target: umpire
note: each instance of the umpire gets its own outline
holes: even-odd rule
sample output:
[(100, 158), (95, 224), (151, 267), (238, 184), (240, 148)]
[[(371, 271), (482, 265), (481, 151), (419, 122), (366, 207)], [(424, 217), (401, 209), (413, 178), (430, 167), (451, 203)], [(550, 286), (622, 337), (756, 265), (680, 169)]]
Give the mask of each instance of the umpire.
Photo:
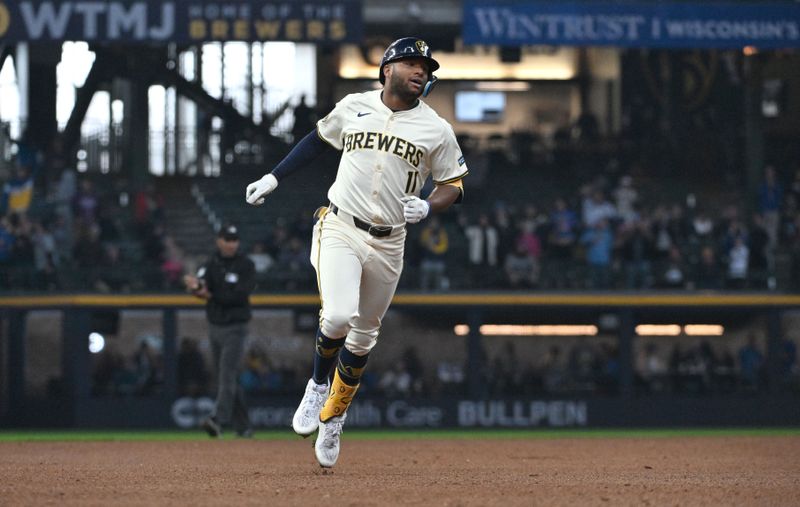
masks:
[(218, 387), (214, 413), (201, 424), (211, 437), (221, 437), (223, 428), (231, 427), (239, 437), (252, 437), (252, 432), (243, 390), (238, 381), (251, 313), (249, 297), (255, 286), (255, 271), (253, 262), (239, 251), (240, 241), (238, 228), (234, 224), (226, 223), (218, 231), (216, 241), (217, 250), (198, 270), (196, 276), (186, 275), (183, 280), (187, 290), (197, 297), (206, 300), (206, 313), (209, 324), (209, 334)]

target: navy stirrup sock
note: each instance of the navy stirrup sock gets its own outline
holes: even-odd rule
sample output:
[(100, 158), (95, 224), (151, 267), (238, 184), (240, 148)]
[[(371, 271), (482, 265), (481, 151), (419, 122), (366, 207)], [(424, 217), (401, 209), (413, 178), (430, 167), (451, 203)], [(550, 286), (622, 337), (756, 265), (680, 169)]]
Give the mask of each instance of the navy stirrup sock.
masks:
[(338, 356), (340, 350), (344, 343), (345, 337), (334, 339), (327, 337), (318, 329), (316, 336), (315, 345), (313, 379), (317, 384), (327, 384), (329, 376)]
[(351, 386), (355, 386), (359, 385), (361, 377), (365, 369), (368, 359), (368, 354), (359, 356), (344, 348), (339, 355), (339, 360), (337, 370), (342, 381), (346, 384)]

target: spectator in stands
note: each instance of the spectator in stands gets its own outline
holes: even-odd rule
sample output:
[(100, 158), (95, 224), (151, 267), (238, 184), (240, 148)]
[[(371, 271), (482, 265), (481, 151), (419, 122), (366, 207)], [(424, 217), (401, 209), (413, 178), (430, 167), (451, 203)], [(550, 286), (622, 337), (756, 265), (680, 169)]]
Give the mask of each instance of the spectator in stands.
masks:
[(136, 393), (140, 395), (147, 396), (154, 394), (159, 386), (163, 383), (163, 369), (161, 363), (161, 359), (159, 355), (145, 338), (141, 340), (139, 347), (134, 356), (134, 362), (137, 381), (137, 388)]
[(779, 350), (779, 356), (778, 365), (781, 382), (785, 385), (789, 383), (793, 376), (797, 374), (797, 347), (794, 341), (785, 336), (781, 340)]
[(447, 231), (442, 225), (439, 217), (434, 215), (427, 222), (420, 233), (419, 240), (421, 251), (420, 276), (420, 287), (423, 291), (428, 290), (445, 290), (450, 286), (446, 279), (446, 271), (445, 257), (449, 250), (449, 239)]
[(516, 250), (506, 257), (504, 265), (504, 270), (508, 286), (513, 289), (528, 288), (532, 288), (538, 285), (540, 271), (538, 260), (530, 255), (523, 242), (519, 242), (517, 246)]
[(135, 382), (132, 372), (126, 367), (125, 360), (118, 350), (114, 343), (107, 343), (103, 350), (98, 354), (93, 357), (94, 361), (91, 391), (94, 396), (129, 394), (133, 391), (132, 386)]
[(542, 221), (537, 218), (527, 218), (522, 220), (518, 225), (518, 233), (516, 237), (514, 245), (515, 249), (521, 245), (527, 256), (531, 257), (537, 265), (542, 254), (542, 245), (538, 233), (538, 228), (543, 227), (545, 222)]
[(86, 289), (92, 287), (97, 276), (97, 271), (101, 265), (105, 263), (105, 251), (99, 240), (99, 227), (95, 224), (86, 225), (82, 223), (77, 232), (75, 243), (73, 248), (72, 255), (75, 264), (84, 275), (77, 280)]
[(99, 239), (103, 244), (118, 243), (122, 236), (122, 231), (123, 227), (120, 221), (121, 214), (117, 206), (110, 206), (108, 207), (99, 207), (97, 215), (97, 224), (99, 228)]
[(184, 286), (183, 281), (183, 277), (185, 270), (183, 252), (177, 244), (172, 236), (168, 235), (164, 237), (164, 256), (160, 266), (161, 271), (163, 278), (163, 288), (169, 290), (180, 290)]
[(255, 267), (255, 271), (258, 277), (263, 277), (268, 272), (275, 262), (273, 258), (266, 251), (265, 245), (262, 241), (258, 241), (253, 244), (251, 251), (248, 256), (253, 262)]
[(716, 257), (713, 247), (709, 245), (702, 247), (699, 261), (694, 270), (692, 286), (699, 290), (714, 290), (722, 288), (722, 272)]
[(134, 218), (135, 226), (140, 233), (144, 233), (152, 224), (163, 220), (164, 212), (164, 197), (158, 193), (153, 183), (150, 182), (134, 194)]
[(439, 392), (446, 394), (460, 394), (463, 388), (465, 378), (464, 373), (464, 369), (459, 365), (446, 359), (441, 359), (437, 365), (437, 376), (436, 376)]
[(681, 250), (676, 246), (671, 246), (669, 252), (667, 259), (659, 263), (659, 272), (656, 283), (656, 287), (672, 289), (682, 289), (686, 287), (687, 281), (687, 269)]
[(691, 234), (695, 236), (700, 244), (707, 245), (713, 243), (713, 235), (715, 226), (714, 222), (708, 213), (704, 211), (698, 211), (693, 220), (691, 226)]
[(384, 372), (380, 379), (378, 387), (384, 392), (387, 397), (407, 397), (411, 395), (413, 379), (404, 362), (402, 359), (394, 362), (393, 367)]
[(654, 255), (654, 249), (650, 226), (646, 218), (638, 217), (622, 225), (620, 229), (620, 254), (626, 277), (626, 287), (630, 289), (641, 288), (649, 288), (652, 284), (652, 271), (651, 260)]
[(186, 396), (195, 397), (203, 395), (207, 393), (208, 387), (209, 374), (202, 354), (197, 344), (196, 340), (184, 336), (181, 340), (179, 350), (177, 356), (177, 374), (178, 392), (180, 396)]
[(76, 173), (71, 167), (65, 167), (60, 174), (60, 177), (55, 187), (53, 194), (53, 202), (55, 206), (55, 212), (57, 216), (63, 218), (63, 225), (71, 230), (73, 221), (73, 212), (72, 208), (73, 202), (77, 193), (77, 178)]
[(746, 287), (747, 283), (749, 264), (749, 250), (742, 236), (738, 236), (734, 239), (734, 243), (728, 251), (726, 256), (727, 262), (726, 283), (726, 287), (732, 289), (741, 289)]
[(34, 176), (29, 167), (22, 165), (18, 162), (14, 170), (13, 176), (4, 184), (0, 201), (0, 214), (12, 214), (23, 215), (27, 213), (33, 199), (34, 187)]
[(750, 286), (756, 288), (767, 288), (767, 282), (771, 264), (772, 254), (769, 247), (769, 235), (764, 224), (763, 218), (759, 213), (755, 213), (752, 218), (752, 222), (748, 234), (747, 245), (749, 252), (749, 264), (748, 268), (750, 280)]
[(494, 213), (493, 217), (489, 217), (489, 221), (497, 232), (497, 245), (495, 254), (497, 261), (495, 266), (502, 266), (506, 255), (514, 249), (517, 232), (514, 226), (514, 211), (503, 202), (497, 202), (493, 208)]
[(59, 285), (58, 278), (58, 267), (60, 263), (60, 252), (57, 247), (55, 238), (51, 231), (49, 222), (34, 222), (33, 226), (34, 262), (36, 273), (36, 288), (47, 290), (55, 289)]
[(31, 289), (35, 287), (36, 272), (35, 265), (35, 249), (32, 234), (33, 236), (32, 226), (30, 221), (26, 215), (12, 214), (9, 217), (10, 230), (14, 237), (12, 249), (11, 265), (13, 275), (9, 282), (12, 287), (20, 289)]
[(783, 200), (783, 185), (778, 181), (777, 172), (773, 166), (769, 165), (764, 168), (764, 179), (758, 190), (758, 208), (763, 216), (765, 227), (769, 235), (770, 246), (773, 247), (777, 246), (780, 210)]
[(573, 388), (580, 390), (594, 390), (597, 370), (597, 355), (595, 349), (585, 337), (580, 337), (575, 345), (571, 348), (568, 359), (568, 370), (570, 375)]
[(633, 178), (629, 175), (625, 175), (620, 178), (618, 186), (614, 191), (614, 195), (617, 213), (620, 219), (626, 223), (635, 220), (638, 214), (636, 210), (638, 198), (638, 192), (633, 185)]
[(585, 245), (586, 250), (585, 259), (588, 266), (588, 286), (593, 289), (606, 289), (611, 287), (611, 258), (613, 246), (613, 234), (606, 219), (601, 219), (593, 223), (592, 227), (585, 230), (580, 239), (580, 243)]
[(584, 191), (587, 195), (583, 201), (583, 225), (587, 228), (593, 228), (598, 222), (603, 221), (609, 222), (617, 217), (617, 211), (611, 203), (606, 198), (602, 190), (590, 188)]
[(751, 333), (748, 335), (747, 344), (742, 347), (738, 352), (739, 370), (740, 379), (744, 388), (751, 390), (757, 390), (760, 388), (762, 376), (762, 370), (764, 363), (764, 357), (762, 353), (759, 349), (755, 335)]
[(652, 226), (652, 235), (655, 258), (660, 261), (669, 259), (672, 246), (676, 244), (671, 225), (669, 212), (665, 206), (657, 206), (653, 213)]
[(309, 261), (309, 253), (304, 242), (294, 235), (289, 240), (288, 245), (284, 245), (278, 258), (277, 266), (285, 283), (288, 290), (296, 290), (307, 288), (309, 281), (315, 279), (309, 275), (311, 268)]
[(407, 347), (403, 352), (402, 357), (408, 371), (412, 379), (412, 391), (417, 394), (427, 392), (424, 388), (424, 375), (422, 363), (418, 356), (416, 348), (412, 347)]
[(561, 356), (561, 348), (555, 345), (550, 347), (542, 368), (543, 376), (543, 383), (547, 392), (557, 392), (563, 390), (566, 386), (567, 374)]
[(578, 221), (575, 212), (568, 207), (567, 202), (563, 197), (558, 197), (554, 203), (554, 208), (550, 216), (550, 231), (548, 247), (553, 257), (566, 260), (571, 259), (577, 236)]
[(102, 264), (97, 269), (93, 285), (94, 289), (103, 293), (129, 293), (131, 290), (131, 273), (132, 267), (124, 260), (120, 249), (118, 245), (109, 243), (104, 246), (104, 255)]
[(473, 274), (472, 280), (476, 281), (480, 286), (484, 286), (494, 279), (493, 272), (498, 265), (498, 259), (497, 250), (499, 243), (499, 237), (497, 229), (490, 223), (488, 215), (482, 213), (479, 217), (477, 224), (468, 225), (464, 232), (468, 242), (469, 262)]
[(41, 166), (42, 158), (42, 154), (40, 149), (35, 143), (31, 134), (30, 127), (26, 127), (19, 139), (14, 141), (17, 146), (17, 164), (22, 167), (26, 168), (31, 177), (36, 178)]
[(655, 343), (647, 343), (644, 347), (640, 347), (636, 360), (635, 367), (636, 374), (639, 380), (648, 392), (660, 392), (667, 389), (667, 374), (668, 370), (666, 362), (661, 356), (659, 352), (658, 347)]
[(315, 127), (317, 118), (314, 109), (309, 106), (306, 101), (306, 94), (301, 95), (298, 103), (293, 109), (293, 115), (292, 138), (294, 143), (296, 143)]
[(98, 207), (100, 205), (98, 197), (91, 180), (85, 179), (80, 182), (79, 189), (73, 200), (73, 211), (75, 216), (87, 224), (93, 224), (96, 220)]
[(8, 218), (4, 216), (0, 216), (0, 287), (5, 288), (10, 288), (10, 270), (11, 268), (15, 237), (11, 231), (11, 227)]
[(503, 346), (500, 352), (495, 356), (488, 374), (489, 388), (489, 394), (500, 397), (507, 396), (521, 395), (524, 370), (521, 365), (513, 342), (507, 341)]
[(242, 372), (240, 373), (239, 382), (243, 389), (248, 393), (255, 393), (267, 391), (271, 387), (278, 387), (276, 386), (271, 386), (269, 377), (271, 372), (270, 363), (266, 353), (260, 346), (251, 346), (247, 351), (244, 356)]

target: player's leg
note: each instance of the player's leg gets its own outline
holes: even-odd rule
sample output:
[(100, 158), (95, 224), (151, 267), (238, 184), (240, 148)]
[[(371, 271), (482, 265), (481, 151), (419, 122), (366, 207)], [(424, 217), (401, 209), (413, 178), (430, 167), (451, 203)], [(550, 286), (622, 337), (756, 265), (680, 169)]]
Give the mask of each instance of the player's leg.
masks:
[(354, 320), (346, 339), (345, 346), (340, 353), (329, 396), (320, 413), (320, 434), (314, 447), (319, 463), (324, 467), (332, 467), (338, 458), (340, 445), (339, 440), (346, 414), (358, 388), (368, 360), (368, 355), (376, 343), (382, 319), (388, 309), (396, 289), (402, 269), (402, 249), (398, 254), (384, 255), (374, 251), (364, 264), (361, 283), (358, 316)]
[(314, 362), (314, 372), (307, 384), (305, 393), (293, 418), (293, 430), (303, 436), (308, 436), (318, 429), (319, 422), (319, 414), (323, 404), (328, 395), (328, 378), (343, 345), (352, 320), (357, 313), (361, 270), (361, 259), (353, 248), (353, 241), (346, 237), (347, 231), (342, 229), (342, 224), (336, 224), (336, 216), (331, 216), (320, 221), (315, 228), (312, 250), (312, 264), (316, 269), (321, 301), (320, 324), (315, 341)]

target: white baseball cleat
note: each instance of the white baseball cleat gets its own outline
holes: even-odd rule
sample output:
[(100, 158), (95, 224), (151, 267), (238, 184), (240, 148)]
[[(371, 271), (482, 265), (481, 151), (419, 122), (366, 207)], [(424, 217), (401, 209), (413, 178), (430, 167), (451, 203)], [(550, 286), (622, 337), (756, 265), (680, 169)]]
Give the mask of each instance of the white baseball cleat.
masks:
[(319, 423), (319, 415), (323, 405), (328, 396), (329, 388), (328, 384), (318, 384), (311, 378), (308, 382), (304, 395), (293, 417), (292, 426), (295, 432), (301, 436), (306, 437), (312, 434), (317, 430)]
[(340, 447), (340, 437), (347, 414), (347, 412), (341, 416), (334, 417), (325, 422), (319, 421), (319, 431), (315, 445), (315, 453), (320, 466), (324, 468), (329, 468), (335, 465), (339, 455)]

